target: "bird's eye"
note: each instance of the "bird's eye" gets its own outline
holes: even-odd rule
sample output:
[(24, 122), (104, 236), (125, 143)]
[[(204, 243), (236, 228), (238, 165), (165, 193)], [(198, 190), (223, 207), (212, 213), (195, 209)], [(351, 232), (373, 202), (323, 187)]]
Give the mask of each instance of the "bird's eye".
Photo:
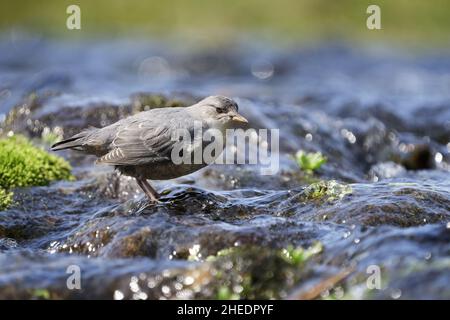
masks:
[(227, 111), (223, 108), (217, 108), (216, 111), (217, 109), (217, 113), (224, 113)]

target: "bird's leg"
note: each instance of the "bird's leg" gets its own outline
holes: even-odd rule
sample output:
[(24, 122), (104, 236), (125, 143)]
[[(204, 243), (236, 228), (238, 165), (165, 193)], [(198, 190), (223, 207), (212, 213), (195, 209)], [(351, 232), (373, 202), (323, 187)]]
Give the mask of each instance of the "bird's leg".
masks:
[(139, 178), (136, 178), (137, 183), (147, 196), (150, 200), (152, 202), (157, 202), (158, 200), (159, 195), (155, 189), (147, 182), (147, 180)]

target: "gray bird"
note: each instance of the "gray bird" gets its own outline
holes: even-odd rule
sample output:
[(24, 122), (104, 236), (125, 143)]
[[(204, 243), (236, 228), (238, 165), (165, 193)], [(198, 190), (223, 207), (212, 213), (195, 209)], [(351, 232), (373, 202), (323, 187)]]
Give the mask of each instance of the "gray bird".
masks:
[[(189, 107), (161, 108), (144, 111), (102, 128), (89, 128), (65, 140), (56, 143), (51, 147), (53, 151), (72, 149), (98, 156), (96, 163), (115, 166), (122, 174), (134, 177), (140, 187), (152, 202), (157, 201), (159, 195), (146, 179), (155, 180), (164, 180), (171, 179), (192, 173), (204, 167), (208, 163), (191, 164), (187, 163), (175, 164), (171, 158), (172, 150), (177, 142), (172, 137), (175, 130), (187, 130), (194, 136), (194, 123), (201, 123), (202, 129), (217, 129), (224, 133), (226, 129), (238, 127), (239, 122), (247, 123), (246, 119), (238, 113), (238, 106), (236, 102), (229, 98), (222, 96), (210, 96)], [(202, 141), (202, 146), (206, 143)]]

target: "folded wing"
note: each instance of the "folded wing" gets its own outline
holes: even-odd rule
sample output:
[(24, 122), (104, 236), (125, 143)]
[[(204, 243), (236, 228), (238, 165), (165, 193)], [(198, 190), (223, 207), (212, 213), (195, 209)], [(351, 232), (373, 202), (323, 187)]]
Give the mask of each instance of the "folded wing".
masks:
[(113, 140), (109, 152), (97, 160), (97, 163), (113, 165), (140, 165), (170, 160), (171, 152), (173, 146), (176, 141), (171, 141), (171, 127), (163, 124), (155, 125), (156, 123), (138, 119), (124, 124), (119, 127)]

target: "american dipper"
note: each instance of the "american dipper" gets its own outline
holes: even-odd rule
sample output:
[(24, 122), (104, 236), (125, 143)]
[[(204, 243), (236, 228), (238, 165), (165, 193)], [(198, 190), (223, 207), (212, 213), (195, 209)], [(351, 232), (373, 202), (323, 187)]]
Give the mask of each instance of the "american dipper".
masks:
[[(187, 163), (175, 164), (171, 157), (172, 151), (177, 142), (172, 137), (177, 130), (185, 130), (194, 135), (195, 123), (200, 123), (202, 130), (217, 129), (224, 133), (226, 129), (237, 128), (239, 122), (247, 123), (246, 119), (238, 113), (238, 106), (236, 102), (229, 98), (222, 96), (210, 96), (193, 105), (186, 107), (161, 108), (144, 111), (102, 128), (89, 128), (65, 140), (56, 143), (51, 147), (53, 151), (72, 149), (98, 156), (96, 163), (115, 166), (122, 174), (134, 177), (140, 187), (152, 202), (157, 201), (159, 195), (147, 181), (147, 179), (162, 180), (171, 179), (192, 173), (209, 164), (204, 162), (198, 163)], [(206, 145), (203, 139), (201, 145)]]

